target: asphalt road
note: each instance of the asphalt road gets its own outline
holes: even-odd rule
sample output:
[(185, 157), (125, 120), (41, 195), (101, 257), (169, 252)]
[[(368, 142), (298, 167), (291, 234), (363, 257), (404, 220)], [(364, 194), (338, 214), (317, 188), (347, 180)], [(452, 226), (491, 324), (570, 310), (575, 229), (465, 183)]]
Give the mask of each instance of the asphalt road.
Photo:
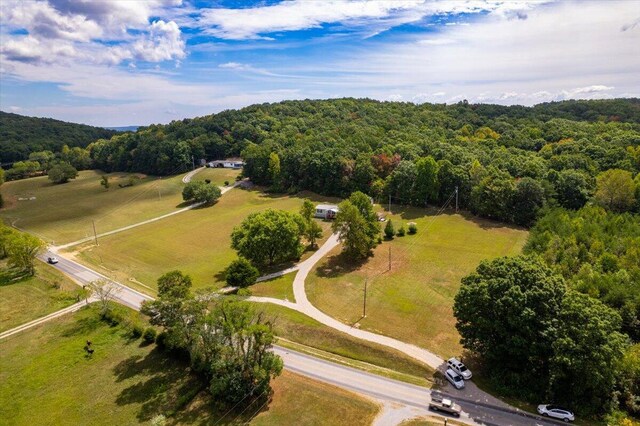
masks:
[[(320, 359), (275, 345), (274, 352), (283, 358), (285, 369), (346, 389), (384, 401), (394, 402), (423, 409), (427, 408), (430, 400), (431, 390), (426, 388), (398, 381)], [(464, 393), (451, 390), (448, 395), (463, 408), (461, 420), (494, 426), (502, 426), (557, 425), (562, 423), (508, 410), (498, 406), (464, 399)], [(84, 285), (101, 278), (119, 289), (113, 296), (118, 302), (137, 310), (145, 300), (153, 300), (150, 296), (146, 295), (114, 281), (103, 275), (85, 266), (47, 250), (39, 258), (46, 263), (48, 257), (56, 256), (59, 262), (52, 266)]]

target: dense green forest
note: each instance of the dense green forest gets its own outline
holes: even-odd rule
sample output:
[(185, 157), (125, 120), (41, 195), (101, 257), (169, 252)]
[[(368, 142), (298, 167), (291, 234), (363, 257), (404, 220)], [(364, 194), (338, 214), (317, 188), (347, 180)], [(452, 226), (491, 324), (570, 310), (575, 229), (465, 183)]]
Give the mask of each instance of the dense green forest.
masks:
[[(133, 171), (164, 175), (189, 167), (192, 156), (211, 159), (242, 155), (246, 162), (244, 174), (256, 183), (290, 191), (306, 189), (328, 195), (345, 196), (358, 189), (378, 198), (392, 198), (394, 203), (422, 205), (445, 203), (458, 186), (460, 204), (478, 215), (523, 225), (531, 225), (540, 208), (551, 202), (569, 208), (580, 208), (597, 191), (596, 178), (603, 170), (620, 169), (636, 176), (640, 170), (640, 100), (572, 101), (542, 104), (535, 107), (459, 104), (446, 105), (399, 103), (351, 99), (294, 101), (257, 105), (204, 117), (151, 126), (95, 143), (89, 147), (95, 167), (107, 170)], [(270, 162), (281, 164), (276, 174)]]
[(0, 111), (0, 163), (7, 163), (26, 160), (31, 152), (48, 151), (59, 152), (65, 144), (70, 147), (85, 147), (90, 143), (100, 138), (109, 138), (118, 133), (111, 130), (79, 124), (69, 123), (52, 119), (44, 118), (28, 117)]
[(577, 211), (558, 209), (551, 210), (539, 220), (532, 229), (524, 252), (540, 254), (545, 262), (566, 279), (569, 285), (579, 291), (599, 299), (620, 313), (622, 320), (622, 330), (636, 341), (640, 341), (640, 218), (636, 215), (627, 213), (621, 214), (611, 213), (598, 206), (590, 206)]

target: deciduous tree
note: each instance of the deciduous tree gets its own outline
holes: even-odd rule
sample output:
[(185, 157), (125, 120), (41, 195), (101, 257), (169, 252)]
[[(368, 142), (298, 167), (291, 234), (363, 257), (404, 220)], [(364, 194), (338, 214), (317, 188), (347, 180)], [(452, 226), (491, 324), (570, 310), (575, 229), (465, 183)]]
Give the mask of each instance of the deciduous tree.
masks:
[(255, 283), (259, 275), (259, 271), (246, 259), (241, 257), (232, 262), (227, 268), (226, 273), (226, 282), (229, 286), (240, 287), (246, 287)]
[(35, 275), (35, 267), (34, 263), (37, 255), (44, 246), (44, 243), (36, 237), (25, 233), (14, 232), (9, 237), (8, 243), (6, 247), (10, 265), (25, 272), (30, 275)]
[(599, 204), (612, 211), (623, 212), (630, 210), (635, 202), (635, 184), (631, 173), (624, 170), (612, 169), (604, 172), (596, 177), (597, 187), (595, 195), (595, 199)]
[(78, 174), (78, 170), (68, 163), (62, 162), (52, 166), (48, 171), (48, 176), (51, 181), (58, 184), (65, 183), (71, 179), (75, 179)]
[(251, 214), (239, 225), (235, 227), (231, 235), (233, 248), (242, 256), (248, 259), (257, 266), (267, 266), (299, 258), (303, 251), (303, 247), (300, 241), (304, 227), (303, 220), (300, 215), (280, 210), (269, 209), (264, 211)]
[(483, 261), (473, 273), (463, 278), (461, 288), (455, 297), (453, 309), (457, 320), (456, 327), (461, 336), (461, 343), (467, 349), (479, 354), (490, 371), (501, 371), (491, 375), (503, 385), (517, 393), (523, 391), (541, 394), (546, 390), (551, 358), (553, 354), (551, 343), (556, 336), (560, 311), (565, 291), (565, 283), (537, 258), (524, 256), (499, 258), (492, 261)]

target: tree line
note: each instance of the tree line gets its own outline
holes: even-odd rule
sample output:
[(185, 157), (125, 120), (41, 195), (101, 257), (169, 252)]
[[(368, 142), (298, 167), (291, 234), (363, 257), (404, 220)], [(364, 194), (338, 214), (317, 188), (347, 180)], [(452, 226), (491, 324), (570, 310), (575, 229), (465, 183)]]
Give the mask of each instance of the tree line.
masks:
[[(459, 205), (481, 216), (528, 226), (535, 220), (541, 208), (549, 204), (577, 210), (598, 193), (598, 176), (610, 170), (618, 170), (631, 177), (633, 194), (639, 182), (637, 176), (640, 171), (640, 125), (638, 121), (638, 100), (577, 101), (543, 104), (534, 107), (458, 104), (448, 105), (383, 102), (363, 99), (338, 99), (319, 101), (294, 101), (257, 105), (198, 118), (175, 121), (167, 125), (153, 125), (92, 143), (88, 148), (93, 166), (108, 171), (131, 171), (160, 175), (175, 173), (190, 168), (192, 157), (212, 159), (241, 155), (246, 163), (243, 174), (256, 183), (281, 191), (309, 190), (325, 195), (345, 197), (357, 190), (394, 203), (419, 206), (444, 203), (457, 188)], [(616, 209), (639, 210), (635, 196), (633, 202), (616, 205)]]
[(29, 117), (0, 111), (0, 163), (8, 163), (26, 160), (31, 152), (45, 151), (60, 152), (63, 146), (74, 147), (85, 147), (100, 138), (110, 138), (119, 132), (108, 129), (44, 118)]

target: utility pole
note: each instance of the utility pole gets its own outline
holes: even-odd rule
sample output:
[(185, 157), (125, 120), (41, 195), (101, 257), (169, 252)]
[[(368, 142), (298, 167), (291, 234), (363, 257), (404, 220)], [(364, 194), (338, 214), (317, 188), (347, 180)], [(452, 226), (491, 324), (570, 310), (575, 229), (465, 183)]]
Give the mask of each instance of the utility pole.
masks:
[(455, 210), (457, 214), (458, 210), (458, 186), (456, 186), (455, 189), (455, 198), (456, 202), (455, 200), (456, 205)]
[(96, 246), (100, 245), (98, 243), (97, 232), (96, 234), (95, 220), (92, 220), (93, 229), (94, 233), (95, 242)]
[(195, 162), (193, 154), (192, 157), (192, 170), (195, 170)]
[(368, 278), (365, 278), (364, 292), (363, 307), (363, 313), (362, 317), (365, 318), (366, 316), (366, 309), (367, 291), (367, 284)]

